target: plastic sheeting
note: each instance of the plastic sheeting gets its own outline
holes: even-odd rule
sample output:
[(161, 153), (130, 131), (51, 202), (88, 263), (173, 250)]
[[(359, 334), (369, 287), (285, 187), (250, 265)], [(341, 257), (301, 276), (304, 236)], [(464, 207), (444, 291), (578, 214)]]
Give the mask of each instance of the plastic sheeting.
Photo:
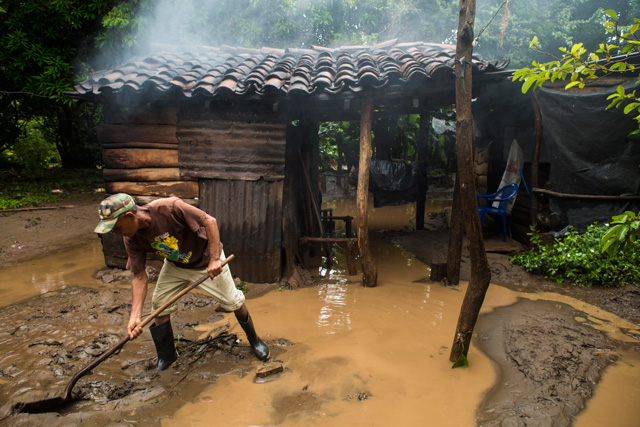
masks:
[[(606, 98), (616, 90), (616, 86), (590, 93), (571, 94), (542, 88), (537, 90), (535, 95), (541, 110), (543, 129), (543, 137), (551, 159), (550, 179), (545, 187), (554, 191), (570, 194), (610, 195), (640, 195), (640, 142), (630, 141), (626, 136), (638, 126), (632, 117), (623, 113), (622, 109), (605, 110), (609, 102)], [(550, 197), (550, 207), (556, 230), (570, 224), (579, 231), (584, 231), (587, 225), (596, 222), (603, 223), (609, 221), (612, 216), (627, 210), (639, 211), (640, 202), (601, 200), (567, 199)], [(636, 89), (640, 86), (633, 79), (624, 85), (627, 91)]]
[(397, 205), (412, 203), (417, 201), (420, 191), (421, 180), (424, 180), (424, 188), (426, 192), (426, 178), (421, 178), (420, 170), (416, 164), (410, 163), (396, 162), (380, 160), (372, 160), (370, 174), (370, 189), (373, 194), (374, 207)]

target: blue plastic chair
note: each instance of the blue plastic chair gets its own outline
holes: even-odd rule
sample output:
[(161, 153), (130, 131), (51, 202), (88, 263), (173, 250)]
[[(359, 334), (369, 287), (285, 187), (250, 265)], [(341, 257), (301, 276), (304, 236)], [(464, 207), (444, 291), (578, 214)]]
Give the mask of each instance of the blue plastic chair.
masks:
[[(506, 241), (506, 208), (509, 201), (512, 198), (517, 194), (518, 188), (517, 184), (507, 184), (494, 193), (490, 194), (476, 194), (477, 199), (481, 226), (482, 227), (485, 213), (494, 216), (499, 216), (502, 218), (503, 232), (503, 240)], [(481, 205), (481, 199), (485, 199), (484, 205)], [(494, 202), (498, 202), (497, 206), (494, 206)]]

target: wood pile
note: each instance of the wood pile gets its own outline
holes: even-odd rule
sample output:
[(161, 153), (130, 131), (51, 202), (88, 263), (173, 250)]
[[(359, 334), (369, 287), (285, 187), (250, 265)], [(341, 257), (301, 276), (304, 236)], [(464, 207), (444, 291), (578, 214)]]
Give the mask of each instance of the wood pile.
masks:
[(106, 192), (112, 194), (121, 192), (132, 194), (141, 205), (159, 197), (175, 196), (193, 201), (198, 197), (198, 183), (196, 178), (181, 176), (178, 166), (178, 140), (177, 136), (178, 110), (173, 107), (159, 110), (149, 111), (140, 110), (132, 112), (114, 111), (105, 112), (105, 122), (97, 127), (98, 138), (103, 148), (104, 179)]

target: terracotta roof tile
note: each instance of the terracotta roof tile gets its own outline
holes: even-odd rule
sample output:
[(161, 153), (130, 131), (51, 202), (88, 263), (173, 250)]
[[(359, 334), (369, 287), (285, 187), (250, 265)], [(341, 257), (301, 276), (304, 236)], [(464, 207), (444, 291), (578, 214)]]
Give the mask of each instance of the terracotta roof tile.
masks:
[[(246, 48), (227, 46), (217, 47), (203, 46), (185, 48), (164, 46), (166, 51), (142, 58), (136, 58), (112, 70), (96, 72), (75, 87), (77, 97), (109, 95), (123, 91), (181, 95), (188, 97), (198, 94), (210, 97), (234, 95), (240, 96), (254, 93), (286, 96), (293, 93), (311, 94), (323, 92), (334, 94), (346, 91), (358, 92), (367, 87), (382, 87), (392, 82), (399, 85), (419, 81), (434, 81), (453, 74), (455, 46), (420, 42), (402, 43), (391, 40), (372, 47), (364, 46), (344, 46), (340, 48), (313, 47), (306, 49)], [(508, 60), (487, 61), (473, 55), (472, 62), (475, 73), (502, 71), (508, 66)]]

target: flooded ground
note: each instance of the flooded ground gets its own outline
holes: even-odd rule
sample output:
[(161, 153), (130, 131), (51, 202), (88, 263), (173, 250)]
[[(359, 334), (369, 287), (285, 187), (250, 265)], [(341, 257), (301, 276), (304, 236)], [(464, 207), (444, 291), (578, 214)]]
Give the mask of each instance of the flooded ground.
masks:
[[(74, 373), (119, 339), (128, 317), (130, 292), (126, 282), (105, 286), (92, 277), (102, 263), (99, 243), (0, 270), (0, 313), (2, 354), (0, 358), (0, 415), (8, 425), (49, 424), (135, 425), (324, 426), (520, 425), (635, 426), (640, 415), (637, 405), (639, 390), (639, 326), (587, 303), (556, 293), (522, 293), (495, 284), (489, 289), (469, 355), (470, 367), (452, 370), (448, 358), (466, 282), (451, 288), (429, 281), (429, 268), (406, 247), (382, 232), (371, 232), (371, 242), (379, 276), (377, 288), (363, 288), (340, 267), (345, 263), (338, 255), (338, 269), (313, 280), (314, 286), (291, 290), (282, 287), (255, 298), (257, 286), (249, 285), (248, 304), (258, 331), (272, 348), (272, 359), (283, 364), (284, 372), (257, 382), (254, 372), (263, 366), (250, 352), (232, 314), (214, 312), (215, 302), (200, 293), (186, 296), (173, 323), (180, 353), (179, 362), (161, 374), (149, 369), (155, 355), (148, 331), (77, 384), (77, 401), (57, 414), (14, 414), (9, 409), (11, 402), (28, 400), (34, 392), (62, 389)], [(415, 213), (410, 205), (373, 209), (369, 221), (372, 230), (410, 226)], [(335, 202), (334, 215), (348, 214), (354, 201)], [(441, 241), (424, 241), (440, 251)], [(224, 336), (237, 334), (239, 345)], [(430, 217), (439, 221), (445, 218), (439, 214)], [(222, 337), (215, 342), (205, 337)]]

